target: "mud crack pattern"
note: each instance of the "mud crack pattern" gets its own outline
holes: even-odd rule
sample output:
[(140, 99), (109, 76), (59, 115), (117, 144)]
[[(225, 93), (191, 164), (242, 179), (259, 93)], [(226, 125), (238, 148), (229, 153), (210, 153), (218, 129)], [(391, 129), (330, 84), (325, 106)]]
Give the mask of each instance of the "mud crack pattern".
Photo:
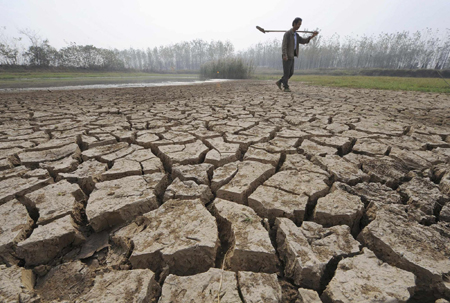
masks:
[(450, 298), (450, 96), (441, 94), (348, 89), (320, 88), (297, 83), (292, 86), (293, 93), (282, 93), (269, 81), (235, 81), (224, 83), (174, 87), (22, 92), (2, 92), (0, 99), (0, 302), (370, 302), (444, 302)]

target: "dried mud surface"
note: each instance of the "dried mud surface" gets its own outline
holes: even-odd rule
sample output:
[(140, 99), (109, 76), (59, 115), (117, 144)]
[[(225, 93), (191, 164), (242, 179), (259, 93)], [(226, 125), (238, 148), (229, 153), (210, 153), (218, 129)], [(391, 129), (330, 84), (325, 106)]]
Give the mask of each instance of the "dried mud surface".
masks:
[(292, 93), (281, 92), (271, 81), (233, 81), (224, 83), (165, 87), (0, 93), (0, 302), (398, 302), (447, 302), (450, 294), (450, 95), (441, 94), (315, 87), (299, 83), (292, 84)]

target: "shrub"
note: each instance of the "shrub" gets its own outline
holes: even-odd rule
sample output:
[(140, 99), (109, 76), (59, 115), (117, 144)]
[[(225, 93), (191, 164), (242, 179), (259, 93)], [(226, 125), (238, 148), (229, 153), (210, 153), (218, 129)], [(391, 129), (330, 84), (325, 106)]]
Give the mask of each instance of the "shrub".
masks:
[(208, 62), (204, 64), (200, 67), (200, 74), (202, 78), (217, 79), (247, 79), (251, 77), (254, 71), (254, 67), (252, 61), (246, 62), (241, 58), (226, 58)]

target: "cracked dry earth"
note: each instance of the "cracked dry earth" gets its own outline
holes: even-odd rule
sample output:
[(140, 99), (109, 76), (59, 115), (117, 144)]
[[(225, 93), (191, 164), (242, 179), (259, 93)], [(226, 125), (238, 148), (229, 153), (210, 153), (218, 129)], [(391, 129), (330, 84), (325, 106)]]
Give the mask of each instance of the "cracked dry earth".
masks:
[(0, 101), (0, 302), (320, 302), (449, 302), (450, 294), (450, 95), (315, 87), (297, 83), (290, 94), (279, 92), (271, 81), (235, 81), (228, 83), (174, 87), (1, 93)]

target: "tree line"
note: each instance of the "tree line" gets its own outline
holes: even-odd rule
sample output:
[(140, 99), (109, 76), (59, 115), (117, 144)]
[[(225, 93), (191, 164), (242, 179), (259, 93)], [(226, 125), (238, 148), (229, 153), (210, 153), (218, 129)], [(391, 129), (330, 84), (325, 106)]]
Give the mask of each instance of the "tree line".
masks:
[[(305, 47), (301, 46), (301, 50), (299, 54), (299, 60), (296, 60), (296, 68), (301, 69), (368, 69), (372, 68), (393, 69), (450, 69), (450, 29), (442, 36), (439, 32), (428, 29), (424, 31), (412, 33), (405, 31), (391, 34), (383, 33), (377, 36), (347, 37), (341, 38), (336, 34), (329, 38), (325, 38), (319, 35)], [(240, 53), (244, 58), (254, 60), (256, 66), (274, 69), (280, 68), (280, 55), (281, 41), (276, 39), (270, 42), (260, 43)]]
[[(19, 32), (30, 42), (28, 47), (23, 47), (22, 38), (7, 38), (0, 30), (0, 66), (57, 67), (76, 68), (113, 71), (134, 70), (150, 72), (185, 71), (198, 71), (205, 63), (230, 58), (240, 58), (256, 67), (278, 70), (282, 69), (281, 60), (281, 38), (259, 43), (241, 51), (236, 51), (232, 43), (228, 41), (206, 41), (199, 39), (163, 46), (157, 46), (140, 49), (131, 48), (122, 50), (99, 48), (92, 45), (78, 45), (73, 42), (58, 50), (46, 40), (29, 30)], [(377, 36), (347, 37), (342, 38), (336, 34), (328, 38), (320, 35), (314, 39), (306, 46), (302, 46), (296, 65), (296, 69), (367, 69), (372, 68), (395, 69), (450, 69), (450, 29), (443, 35), (436, 31), (428, 29), (424, 31), (412, 33), (405, 31), (391, 34), (383, 33)]]

